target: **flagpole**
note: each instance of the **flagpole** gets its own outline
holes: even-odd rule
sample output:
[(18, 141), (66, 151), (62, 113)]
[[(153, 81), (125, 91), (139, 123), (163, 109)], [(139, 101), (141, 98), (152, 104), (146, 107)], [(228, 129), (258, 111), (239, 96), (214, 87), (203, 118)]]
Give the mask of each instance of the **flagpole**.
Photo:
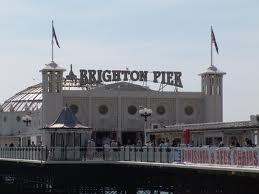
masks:
[(53, 57), (53, 19), (52, 21), (52, 37), (51, 46), (52, 50), (51, 57), (52, 60), (50, 61), (54, 62)]
[(212, 44), (212, 25), (211, 27), (211, 66), (213, 66), (213, 57)]

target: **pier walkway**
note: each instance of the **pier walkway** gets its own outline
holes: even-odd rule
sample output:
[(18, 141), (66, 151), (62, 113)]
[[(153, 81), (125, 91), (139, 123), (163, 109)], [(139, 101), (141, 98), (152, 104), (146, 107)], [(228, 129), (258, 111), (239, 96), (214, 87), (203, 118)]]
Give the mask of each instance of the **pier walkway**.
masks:
[(112, 164), (145, 166), (179, 168), (189, 168), (199, 170), (222, 171), (233, 174), (238, 173), (246, 173), (259, 174), (259, 148), (234, 148), (224, 147), (220, 148), (216, 147), (139, 147), (118, 147), (114, 148), (94, 147), (57, 147), (53, 148), (39, 147), (7, 147), (3, 148), (0, 148), (0, 161), (18, 162), (40, 164), (82, 164), (86, 163), (88, 164), (92, 163), (99, 164)]
[(75, 194), (88, 193), (157, 193), (161, 192), (173, 194), (185, 194), (189, 193), (206, 194), (211, 194), (222, 193), (231, 194), (258, 193), (259, 187), (258, 183), (259, 179), (259, 164), (258, 159), (259, 153), (259, 148), (240, 148), (192, 147), (118, 147), (114, 148), (94, 147), (89, 148), (81, 147), (57, 147), (53, 148), (39, 147), (6, 147), (0, 149), (0, 186), (1, 190), (12, 191), (12, 193), (75, 193)]

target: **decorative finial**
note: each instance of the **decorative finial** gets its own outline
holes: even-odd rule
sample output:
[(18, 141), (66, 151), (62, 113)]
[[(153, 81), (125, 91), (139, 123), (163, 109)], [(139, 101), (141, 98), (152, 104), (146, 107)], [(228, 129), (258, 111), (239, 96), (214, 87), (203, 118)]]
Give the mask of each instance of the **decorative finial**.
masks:
[(70, 70), (69, 75), (66, 76), (66, 79), (69, 80), (77, 80), (77, 76), (74, 74), (72, 64), (70, 64)]

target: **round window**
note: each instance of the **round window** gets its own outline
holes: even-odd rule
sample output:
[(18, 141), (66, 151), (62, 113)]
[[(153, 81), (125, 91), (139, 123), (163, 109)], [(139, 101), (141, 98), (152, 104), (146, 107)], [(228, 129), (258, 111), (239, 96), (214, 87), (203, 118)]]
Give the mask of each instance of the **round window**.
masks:
[(194, 110), (192, 106), (187, 106), (186, 105), (185, 110), (186, 115), (191, 116), (193, 114)]
[(134, 115), (137, 111), (137, 110), (136, 106), (132, 105), (128, 107), (128, 113), (132, 115)]
[(158, 106), (157, 108), (157, 112), (159, 115), (163, 115), (165, 112), (165, 107), (163, 106)]
[(79, 107), (77, 105), (73, 104), (74, 105), (70, 105), (70, 107), (71, 111), (75, 114), (78, 113)]
[(21, 118), (20, 116), (17, 116), (16, 119), (17, 122), (20, 122)]
[(108, 110), (108, 107), (106, 105), (103, 105), (99, 106), (99, 113), (104, 115), (107, 114)]

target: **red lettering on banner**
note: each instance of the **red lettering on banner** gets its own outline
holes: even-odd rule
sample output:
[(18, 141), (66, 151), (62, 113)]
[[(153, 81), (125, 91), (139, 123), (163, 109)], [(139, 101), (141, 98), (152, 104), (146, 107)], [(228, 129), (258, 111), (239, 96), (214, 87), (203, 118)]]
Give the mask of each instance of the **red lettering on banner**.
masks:
[(204, 157), (203, 150), (200, 150), (200, 163), (202, 163), (203, 165)]
[(201, 163), (199, 162), (200, 160), (199, 150), (194, 151), (196, 152), (196, 157), (197, 155), (196, 159), (196, 163)]
[(258, 164), (258, 160), (257, 151), (253, 151), (253, 154), (254, 158), (253, 156), (254, 160), (254, 164), (252, 165), (257, 166)]
[(202, 163), (203, 158), (202, 151), (203, 150), (199, 150), (199, 163)]
[(201, 151), (199, 150), (197, 150), (198, 160), (197, 162), (200, 164), (201, 162)]
[(238, 165), (242, 165), (242, 153), (239, 149), (238, 154)]
[(209, 153), (207, 149), (205, 153), (206, 154), (206, 158), (205, 161), (208, 165), (209, 163)]
[(198, 151), (194, 150), (194, 163), (197, 163), (197, 152)]
[(239, 149), (237, 152), (237, 165), (240, 165), (241, 163), (241, 155)]
[(214, 155), (214, 153), (211, 153), (211, 159), (210, 163), (213, 164), (214, 164), (215, 160)]
[(224, 163), (223, 161), (224, 165), (226, 165), (228, 164), (228, 153), (225, 149), (224, 152), (224, 161), (223, 159)]
[(222, 164), (226, 165), (226, 150), (223, 150), (222, 153)]
[(221, 156), (221, 150), (220, 150), (217, 152), (218, 156), (218, 164), (221, 164), (222, 157)]
[(223, 152), (225, 151), (221, 150), (220, 150), (219, 154), (220, 154), (219, 158), (220, 160), (220, 164), (224, 164), (224, 156)]
[(194, 150), (192, 150), (192, 163), (194, 163), (194, 156), (195, 158), (194, 154)]
[(192, 162), (192, 158), (191, 160), (192, 155), (191, 150), (188, 150), (188, 161), (191, 162)]
[(205, 150), (202, 150), (202, 162), (204, 165), (206, 156), (205, 154)]
[(229, 151), (228, 151), (227, 155), (228, 153), (228, 164), (231, 165), (231, 153), (233, 152)]
[(216, 160), (216, 164), (219, 164), (220, 158), (219, 159), (220, 155), (218, 149), (215, 154), (216, 158), (215, 156)]
[(250, 166), (258, 166), (259, 164), (259, 157), (258, 159), (259, 150), (258, 150), (251, 148), (243, 148), (225, 149), (219, 148), (221, 149), (206, 149), (192, 148), (188, 148), (186, 149), (181, 149), (181, 158), (180, 158), (182, 162), (188, 162), (196, 164), (198, 163), (201, 164), (208, 164), (229, 165)]
[(246, 160), (246, 151), (243, 151), (242, 154), (242, 165), (245, 166), (247, 165)]
[(253, 153), (250, 149), (250, 151), (248, 151), (248, 166), (253, 166)]
[(201, 153), (201, 162), (203, 165), (204, 161), (204, 156), (205, 158), (204, 150), (201, 150), (200, 155)]
[(193, 158), (193, 163), (196, 163), (196, 157), (194, 149), (192, 152)]
[(182, 160), (183, 162), (187, 162), (185, 161), (186, 159), (186, 154), (185, 156), (186, 152), (187, 151), (183, 150), (183, 154), (182, 158), (183, 156)]
[(233, 155), (233, 161), (234, 159), (233, 163), (234, 161), (234, 165), (237, 165), (237, 151), (235, 149)]
[(196, 154), (196, 163), (199, 163), (199, 159), (200, 155), (199, 154), (199, 150), (195, 150)]
[(201, 163), (199, 162), (200, 160), (200, 154), (199, 156), (200, 150), (195, 150), (197, 158), (196, 159), (196, 163)]

